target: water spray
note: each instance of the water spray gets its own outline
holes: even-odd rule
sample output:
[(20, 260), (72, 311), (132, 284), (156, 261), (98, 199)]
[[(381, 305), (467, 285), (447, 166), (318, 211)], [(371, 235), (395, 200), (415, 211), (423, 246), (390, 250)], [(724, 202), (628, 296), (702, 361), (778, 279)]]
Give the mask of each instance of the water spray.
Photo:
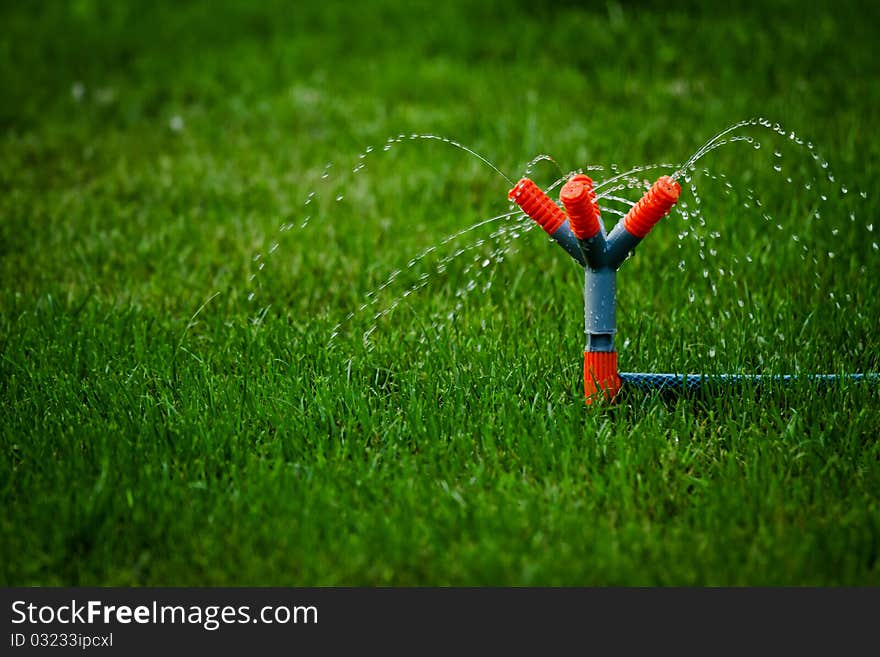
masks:
[[(642, 373), (622, 373), (618, 371), (618, 359), (615, 347), (616, 321), (616, 277), (618, 269), (650, 231), (674, 206), (681, 193), (680, 184), (671, 176), (661, 176), (607, 235), (591, 179), (583, 174), (575, 174), (569, 178), (560, 191), (561, 208), (528, 178), (522, 178), (507, 195), (578, 263), (585, 269), (584, 299), (586, 343), (584, 353), (584, 390), (587, 405), (603, 398), (612, 402), (624, 385), (647, 390), (697, 390), (705, 383), (726, 385), (746, 383), (776, 382), (787, 383), (799, 378), (792, 375), (721, 375)], [(849, 375), (807, 375), (803, 378), (823, 384), (834, 382), (839, 378), (854, 381), (880, 381), (880, 374), (853, 374)]]

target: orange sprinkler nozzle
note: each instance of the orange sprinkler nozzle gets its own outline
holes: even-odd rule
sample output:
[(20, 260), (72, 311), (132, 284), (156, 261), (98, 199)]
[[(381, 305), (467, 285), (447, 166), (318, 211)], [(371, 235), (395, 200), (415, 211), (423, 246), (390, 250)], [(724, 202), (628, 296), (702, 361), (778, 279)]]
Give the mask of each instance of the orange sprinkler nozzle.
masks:
[(618, 363), (617, 352), (611, 351), (584, 351), (584, 380), (585, 400), (588, 405), (601, 398), (598, 393), (602, 393), (607, 401), (612, 401), (621, 388), (621, 380), (618, 373)]
[(521, 207), (524, 212), (544, 229), (546, 233), (552, 235), (566, 220), (565, 214), (534, 182), (527, 178), (522, 178), (509, 192), (508, 197)]
[(657, 222), (664, 217), (678, 200), (681, 190), (680, 184), (669, 176), (661, 176), (623, 219), (624, 226), (629, 233), (638, 238), (644, 238)]
[(560, 193), (560, 199), (568, 214), (572, 231), (579, 240), (588, 240), (595, 236), (600, 230), (599, 217), (600, 213), (593, 188), (593, 182), (588, 176), (581, 174), (576, 174), (569, 179), (563, 187)]

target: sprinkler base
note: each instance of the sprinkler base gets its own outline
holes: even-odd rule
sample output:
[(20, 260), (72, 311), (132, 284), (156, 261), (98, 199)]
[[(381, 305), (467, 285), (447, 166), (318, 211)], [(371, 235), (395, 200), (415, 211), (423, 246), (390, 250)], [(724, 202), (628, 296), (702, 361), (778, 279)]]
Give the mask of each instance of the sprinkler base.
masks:
[(608, 401), (613, 401), (621, 386), (621, 380), (617, 370), (618, 358), (617, 351), (584, 351), (584, 387), (586, 404), (590, 405), (596, 400), (601, 400), (602, 396)]

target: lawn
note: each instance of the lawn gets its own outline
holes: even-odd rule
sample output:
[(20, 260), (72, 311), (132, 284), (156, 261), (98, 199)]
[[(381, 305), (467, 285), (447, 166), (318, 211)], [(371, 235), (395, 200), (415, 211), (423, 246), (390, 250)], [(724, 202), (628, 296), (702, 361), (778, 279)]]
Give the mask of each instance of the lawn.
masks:
[[(628, 391), (617, 404), (585, 407), (582, 397), (583, 303), (581, 270), (527, 220), (508, 214), (507, 191), (538, 154), (530, 174), (543, 187), (584, 166), (598, 182), (645, 163), (665, 164), (621, 180), (635, 186), (672, 172), (712, 136), (735, 122), (756, 118), (682, 176), (683, 198), (619, 272), (618, 320), (621, 369), (629, 371), (740, 373), (872, 372), (880, 370), (880, 165), (880, 61), (874, 56), (880, 23), (878, 7), (838, 2), (808, 9), (796, 1), (721, 9), (705, 3), (456, 3), (107, 2), (75, 1), (0, 5), (0, 564), (0, 584), (11, 585), (880, 585), (880, 393), (875, 385), (745, 386), (680, 397)], [(500, 170), (445, 142), (411, 135), (440, 135), (470, 147)], [(605, 199), (608, 229), (625, 203)], [(613, 193), (635, 201), (641, 190), (627, 187)]]

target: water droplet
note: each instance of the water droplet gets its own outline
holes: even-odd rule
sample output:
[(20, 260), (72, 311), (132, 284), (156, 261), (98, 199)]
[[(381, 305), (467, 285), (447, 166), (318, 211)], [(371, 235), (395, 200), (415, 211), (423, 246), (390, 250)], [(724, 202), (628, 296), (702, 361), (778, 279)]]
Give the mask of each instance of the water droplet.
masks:
[(344, 195), (340, 194), (341, 195), (336, 196), (335, 200), (337, 201), (335, 202), (340, 202), (344, 199)]
[(710, 358), (714, 358), (716, 354), (716, 351), (714, 346), (710, 348), (708, 354)]
[(774, 151), (774, 156), (778, 158), (780, 158), (782, 157), (782, 153), (781, 152), (777, 150), (778, 151)]

